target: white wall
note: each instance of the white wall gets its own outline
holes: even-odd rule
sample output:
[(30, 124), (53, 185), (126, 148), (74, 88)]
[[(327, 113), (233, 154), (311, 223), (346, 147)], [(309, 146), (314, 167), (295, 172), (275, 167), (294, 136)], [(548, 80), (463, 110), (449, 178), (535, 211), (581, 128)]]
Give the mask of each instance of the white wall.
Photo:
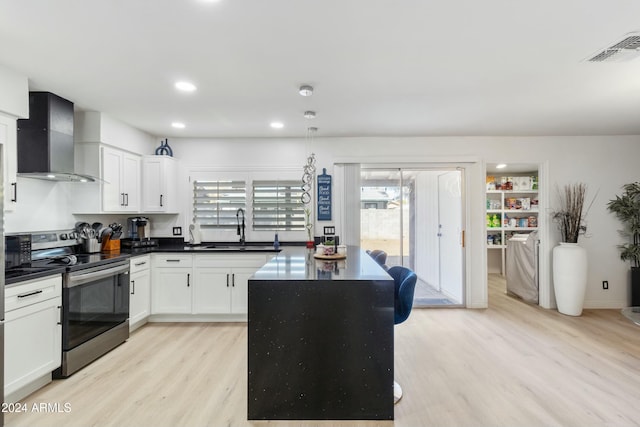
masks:
[[(74, 198), (78, 197), (78, 186), (93, 185), (97, 190), (99, 186), (94, 184), (58, 182), (18, 177), (18, 201), (13, 212), (5, 212), (5, 232), (9, 233), (64, 229), (69, 229), (74, 227), (76, 221), (81, 220), (90, 222), (97, 221), (105, 223), (117, 222), (125, 224), (127, 217), (133, 215), (84, 215), (74, 216), (72, 209)], [(151, 154), (157, 145), (156, 138), (126, 124), (113, 119), (101, 113), (89, 114), (97, 125), (90, 133), (85, 126), (84, 113), (80, 113), (75, 116), (75, 124), (78, 130), (75, 136), (77, 141), (79, 135), (91, 135), (99, 141), (106, 142), (113, 146), (141, 154)], [(82, 165), (76, 165), (76, 170), (82, 170)], [(159, 222), (166, 223), (164, 216)]]
[[(589, 279), (585, 307), (616, 308), (628, 305), (628, 265), (620, 261), (616, 247), (621, 241), (617, 231), (620, 226), (614, 217), (606, 211), (606, 203), (618, 193), (622, 184), (639, 179), (637, 161), (640, 157), (640, 136), (591, 136), (561, 137), (418, 137), (316, 138), (311, 142), (301, 139), (176, 139), (171, 142), (175, 156), (181, 160), (184, 168), (195, 167), (240, 168), (249, 167), (300, 167), (300, 171), (310, 152), (316, 153), (318, 172), (324, 167), (333, 175), (333, 164), (337, 162), (442, 164), (459, 163), (471, 164), (466, 173), (469, 210), (467, 236), (469, 262), (466, 277), (470, 304), (477, 307), (486, 304), (486, 278), (480, 273), (486, 269), (485, 226), (484, 163), (544, 163), (547, 167), (541, 177), (541, 197), (547, 197), (550, 209), (555, 205), (554, 188), (572, 182), (584, 182), (590, 187), (589, 195), (599, 193), (587, 218), (589, 227), (588, 236), (579, 241), (589, 254)], [(541, 212), (549, 225), (546, 233), (542, 233), (541, 258), (549, 267), (547, 277), (542, 277), (543, 286), (551, 287), (551, 251), (560, 237), (550, 223), (548, 213)], [(602, 290), (601, 280), (609, 280), (609, 290)], [(339, 217), (336, 213), (340, 206), (334, 205), (334, 217)]]
[[(486, 305), (486, 277), (482, 277), (486, 268), (485, 225), (484, 163), (542, 163), (547, 167), (540, 179), (541, 198), (548, 198), (550, 208), (555, 207), (554, 187), (573, 182), (584, 182), (590, 187), (589, 195), (598, 194), (588, 216), (588, 235), (579, 241), (587, 250), (589, 258), (589, 279), (585, 307), (598, 308), (618, 308), (628, 305), (628, 265), (620, 260), (616, 246), (622, 241), (617, 232), (620, 226), (615, 217), (606, 211), (606, 202), (619, 194), (622, 184), (639, 180), (637, 161), (640, 157), (640, 136), (586, 136), (582, 137), (425, 137), (399, 138), (386, 137), (358, 138), (316, 138), (311, 142), (301, 139), (170, 139), (175, 157), (181, 160), (183, 172), (191, 167), (236, 169), (257, 168), (301, 168), (312, 151), (316, 153), (318, 172), (324, 167), (333, 175), (333, 164), (337, 162), (354, 161), (368, 163), (413, 163), (446, 164), (459, 162), (471, 165), (466, 172), (468, 204), (467, 235), (468, 267), (466, 273), (469, 306), (481, 307)], [(10, 232), (67, 227), (75, 222), (68, 207), (72, 192), (63, 189), (64, 185), (29, 180), (20, 202), (15, 212), (5, 214), (6, 229)], [(541, 262), (551, 265), (551, 251), (560, 236), (550, 225), (541, 235)], [(191, 209), (185, 200), (182, 214), (175, 220), (164, 221), (167, 228), (174, 224), (188, 226)], [(160, 139), (143, 135), (142, 147), (157, 146)], [(545, 277), (541, 277), (541, 286), (551, 287), (551, 267)], [(155, 235), (170, 235), (158, 219)], [(188, 182), (182, 177), (184, 199), (189, 193)], [(336, 197), (333, 216), (338, 219), (340, 206)], [(601, 280), (609, 280), (609, 290), (602, 290)], [(134, 131), (119, 133), (123, 135), (141, 135)], [(130, 145), (129, 138), (117, 138), (124, 143)], [(549, 221), (548, 213), (540, 213)]]

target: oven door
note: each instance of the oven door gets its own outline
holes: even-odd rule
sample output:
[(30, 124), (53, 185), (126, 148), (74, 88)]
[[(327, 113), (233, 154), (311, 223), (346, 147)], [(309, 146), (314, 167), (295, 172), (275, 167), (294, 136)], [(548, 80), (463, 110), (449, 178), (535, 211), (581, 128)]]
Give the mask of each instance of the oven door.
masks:
[(63, 314), (62, 341), (63, 351), (68, 351), (129, 319), (129, 262), (92, 268), (66, 273), (63, 283)]

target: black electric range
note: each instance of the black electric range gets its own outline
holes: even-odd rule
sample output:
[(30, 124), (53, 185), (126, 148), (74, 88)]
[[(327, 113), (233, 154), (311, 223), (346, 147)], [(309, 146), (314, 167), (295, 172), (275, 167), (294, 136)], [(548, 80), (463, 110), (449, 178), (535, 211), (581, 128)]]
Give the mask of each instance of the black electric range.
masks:
[(131, 256), (125, 253), (82, 253), (82, 240), (74, 230), (56, 230), (31, 234), (31, 257), (30, 262), (5, 270), (5, 284), (9, 285), (54, 274), (70, 272), (107, 265), (113, 263), (120, 262)]

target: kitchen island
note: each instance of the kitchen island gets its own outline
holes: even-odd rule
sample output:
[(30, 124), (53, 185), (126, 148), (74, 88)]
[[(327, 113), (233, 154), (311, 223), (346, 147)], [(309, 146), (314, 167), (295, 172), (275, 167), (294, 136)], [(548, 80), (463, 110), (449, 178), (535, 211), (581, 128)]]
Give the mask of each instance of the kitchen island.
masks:
[(392, 278), (360, 248), (349, 246), (346, 259), (334, 261), (316, 260), (312, 251), (304, 248), (287, 247), (249, 279), (248, 306), (248, 420), (285, 419), (368, 419), (393, 420), (393, 367), (394, 287)]

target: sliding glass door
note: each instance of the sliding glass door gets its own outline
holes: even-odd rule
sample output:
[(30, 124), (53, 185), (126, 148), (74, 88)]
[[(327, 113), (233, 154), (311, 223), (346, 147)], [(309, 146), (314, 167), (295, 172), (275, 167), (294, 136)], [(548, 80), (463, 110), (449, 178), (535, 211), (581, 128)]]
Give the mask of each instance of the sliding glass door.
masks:
[(419, 278), (414, 305), (420, 306), (463, 304), (462, 195), (462, 172), (458, 170), (429, 170), (397, 168), (361, 168), (360, 218), (361, 222), (361, 245), (364, 249), (385, 251), (387, 255), (386, 266), (402, 265), (415, 271)]

